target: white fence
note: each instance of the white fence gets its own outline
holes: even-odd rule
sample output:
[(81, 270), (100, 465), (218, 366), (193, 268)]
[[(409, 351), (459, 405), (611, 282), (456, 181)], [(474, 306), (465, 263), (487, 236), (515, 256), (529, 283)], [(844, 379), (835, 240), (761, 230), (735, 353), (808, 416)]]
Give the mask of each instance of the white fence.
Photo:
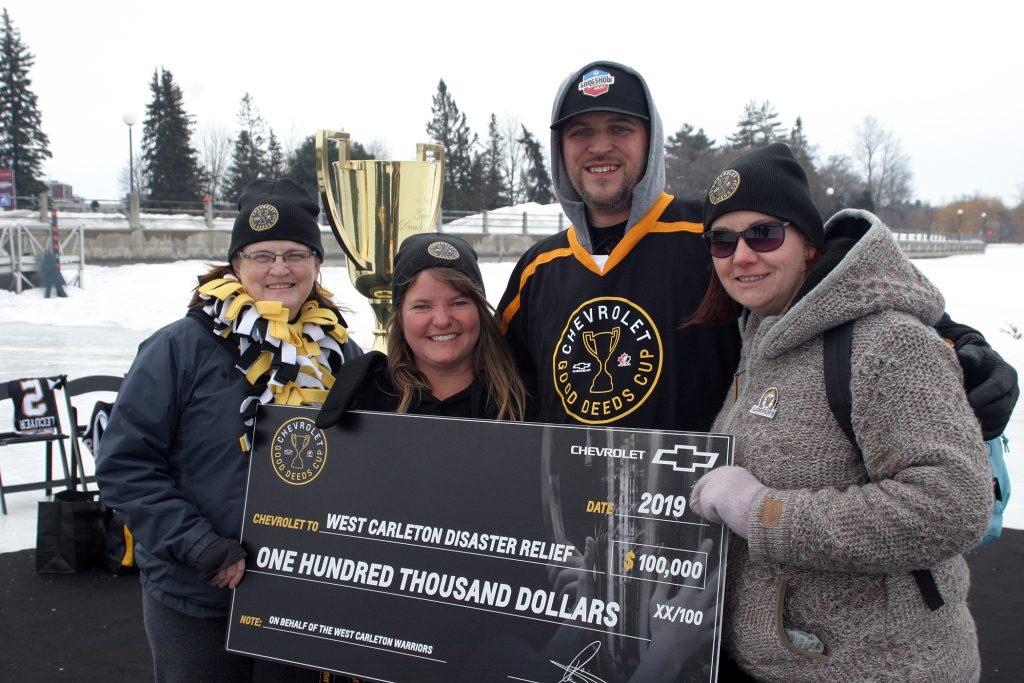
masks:
[[(164, 261), (186, 259), (224, 260), (234, 219), (189, 215), (140, 214), (141, 229), (132, 230), (125, 213), (67, 212), (59, 215), (62, 265), (67, 265), (72, 283), (81, 285), (82, 264), (86, 261)], [(514, 207), (455, 217), (446, 214), (440, 230), (469, 238), (482, 258), (514, 259), (537, 240), (565, 229), (570, 224), (557, 206), (528, 205), (529, 211)], [(32, 286), (31, 276), (37, 273), (50, 238), (50, 227), (36, 211), (22, 210), (0, 213), (0, 287), (21, 291), (22, 286)], [(986, 245), (978, 235), (944, 235), (895, 232), (895, 236), (904, 252), (911, 258), (937, 257), (968, 253), (983, 253)], [(341, 259), (341, 249), (331, 237), (330, 227), (324, 226), (324, 245), (328, 259)]]

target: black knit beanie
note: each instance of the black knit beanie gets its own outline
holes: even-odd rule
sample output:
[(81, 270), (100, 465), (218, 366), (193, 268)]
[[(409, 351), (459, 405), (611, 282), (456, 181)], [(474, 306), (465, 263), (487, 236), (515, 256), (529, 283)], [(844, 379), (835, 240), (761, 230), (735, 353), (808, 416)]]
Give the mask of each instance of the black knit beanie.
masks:
[(324, 253), (318, 217), (320, 212), (318, 204), (299, 184), (287, 177), (276, 180), (255, 180), (245, 187), (238, 200), (238, 214), (234, 222), (228, 256), (229, 261), (242, 248), (253, 243), (272, 240), (285, 240), (300, 243), (315, 251), (322, 261)]
[(717, 218), (732, 211), (749, 210), (770, 215), (790, 223), (821, 251), (824, 245), (823, 219), (812, 199), (806, 173), (793, 156), (789, 147), (782, 143), (774, 143), (740, 156), (715, 177), (704, 200), (703, 215), (704, 230), (708, 231)]
[(397, 309), (405, 292), (417, 274), (424, 269), (434, 267), (452, 268), (463, 273), (484, 293), (484, 286), (481, 273), (477, 261), (477, 254), (467, 241), (453, 235), (443, 235), (435, 233), (420, 233), (408, 237), (402, 241), (395, 256), (392, 284), (392, 305)]

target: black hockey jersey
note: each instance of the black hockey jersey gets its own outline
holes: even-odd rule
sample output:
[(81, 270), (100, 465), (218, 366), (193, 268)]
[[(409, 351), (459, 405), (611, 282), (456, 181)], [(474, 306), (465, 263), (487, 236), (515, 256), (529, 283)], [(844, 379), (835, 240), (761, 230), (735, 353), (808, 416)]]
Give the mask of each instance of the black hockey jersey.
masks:
[(513, 273), (498, 308), (501, 326), (532, 393), (541, 422), (606, 424), (624, 427), (708, 431), (728, 389), (739, 358), (738, 325), (679, 327), (682, 320), (692, 314), (702, 299), (712, 273), (710, 257), (703, 243), (700, 202), (685, 202), (663, 193), (648, 214), (629, 229), (602, 269), (578, 242), (574, 227), (537, 243), (522, 256)]

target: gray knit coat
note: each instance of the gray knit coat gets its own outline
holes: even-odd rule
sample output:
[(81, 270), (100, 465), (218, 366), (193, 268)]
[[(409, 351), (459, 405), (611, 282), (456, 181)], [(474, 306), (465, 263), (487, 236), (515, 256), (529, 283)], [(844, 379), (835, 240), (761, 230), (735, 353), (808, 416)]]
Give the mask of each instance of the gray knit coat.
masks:
[[(781, 315), (761, 320), (749, 313), (741, 321), (744, 348), (734, 387), (715, 423), (714, 431), (736, 434), (736, 461), (768, 487), (755, 498), (749, 516), (749, 541), (735, 537), (729, 551), (724, 645), (739, 664), (759, 680), (791, 683), (833, 681), (976, 681), (980, 666), (975, 627), (966, 603), (969, 577), (963, 554), (982, 537), (993, 506), (990, 470), (979, 427), (962, 389), (962, 374), (953, 350), (927, 326), (942, 316), (944, 298), (903, 255), (888, 228), (869, 212), (846, 210), (827, 223), (825, 236), (854, 233), (853, 245), (816, 284)], [(823, 375), (823, 332), (852, 318), (854, 324), (852, 370), (852, 422), (863, 458), (845, 436), (828, 407)], [(928, 609), (910, 571), (930, 567), (946, 604), (935, 612)], [(811, 653), (793, 644), (784, 629), (813, 634), (824, 644), (824, 653)]]

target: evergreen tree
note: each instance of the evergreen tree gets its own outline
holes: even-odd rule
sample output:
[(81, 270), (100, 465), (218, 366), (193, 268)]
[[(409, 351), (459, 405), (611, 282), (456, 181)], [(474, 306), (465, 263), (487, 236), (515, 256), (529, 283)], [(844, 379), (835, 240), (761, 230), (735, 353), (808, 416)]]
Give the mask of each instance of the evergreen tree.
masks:
[(736, 131), (733, 135), (727, 136), (728, 143), (736, 150), (743, 150), (750, 149), (756, 146), (759, 110), (755, 101), (751, 100), (744, 107), (743, 113), (736, 125)]
[(682, 128), (668, 139), (666, 145), (666, 187), (668, 192), (682, 198), (702, 198), (722, 162), (722, 154), (715, 147), (715, 141), (709, 138), (702, 128), (695, 131), (693, 125), (685, 123)]
[(489, 210), (508, 205), (509, 201), (508, 185), (505, 181), (505, 176), (503, 170), (503, 164), (506, 151), (506, 145), (498, 124), (496, 117), (492, 112), (488, 127), (488, 140), (486, 148), (480, 156), (479, 163), (479, 171), (473, 175), (480, 179), (480, 194), (477, 204), (478, 208)]
[(521, 126), (522, 134), (517, 141), (524, 147), (527, 167), (522, 173), (522, 182), (526, 201), (544, 205), (553, 203), (555, 199), (552, 187), (552, 182), (547, 169), (547, 164), (540, 143), (525, 126)]
[[(282, 175), (291, 179), (298, 183), (314, 197), (318, 197), (319, 191), (316, 173), (315, 135), (309, 135), (293, 152)], [(354, 160), (367, 160), (375, 158), (361, 143), (350, 141), (350, 158)]]
[(231, 162), (226, 174), (224, 196), (234, 202), (245, 187), (254, 180), (267, 176), (269, 168), (265, 125), (250, 94), (246, 92), (241, 101), (238, 117), (240, 129), (235, 139)]
[(816, 154), (814, 147), (810, 144), (806, 137), (803, 127), (802, 118), (798, 116), (791, 131), (787, 142), (792, 151), (795, 158), (799, 163), (807, 169), (813, 168)]
[(42, 181), (44, 160), (53, 156), (48, 148), (49, 139), (42, 131), (41, 115), (37, 106), (37, 97), (32, 91), (28, 71), (34, 63), (34, 57), (21, 41), (20, 33), (13, 25), (5, 8), (0, 29), (0, 167), (14, 170), (15, 194), (30, 197), (47, 190), (47, 185)]
[(468, 175), (469, 183), (462, 188), (462, 198), (460, 206), (467, 211), (474, 211), (488, 208), (488, 204), (494, 198), (487, 194), (485, 189), (486, 181), (486, 151), (474, 152)]
[(461, 113), (442, 78), (439, 83), (431, 108), (432, 118), (426, 126), (426, 131), (433, 141), (443, 146), (445, 151), (445, 184), (442, 202), (442, 208), (446, 210), (459, 209), (475, 210), (480, 208), (474, 205), (473, 149), (477, 142), (477, 137), (469, 130), (465, 114)]
[(802, 118), (798, 116), (789, 134), (787, 142), (796, 160), (805, 170), (812, 195), (821, 213), (827, 218), (832, 202), (830, 197), (834, 197), (835, 187), (831, 196), (827, 192), (827, 187), (829, 187), (821, 177), (816, 166), (815, 158), (817, 153), (816, 148), (808, 140), (804, 131)]
[(143, 130), (142, 148), (143, 174), (145, 178), (146, 197), (158, 208), (172, 208), (175, 203), (196, 202), (200, 197), (200, 173), (197, 153), (191, 142), (191, 118), (185, 113), (181, 88), (174, 82), (171, 72), (165, 69), (156, 69), (150, 84), (152, 99), (147, 107)]
[(765, 100), (760, 106), (758, 114), (757, 145), (762, 146), (785, 140), (785, 131), (779, 119), (779, 115), (769, 101)]
[(726, 138), (734, 151), (741, 152), (783, 140), (785, 135), (780, 122), (778, 114), (767, 100), (759, 105), (752, 100), (745, 105), (742, 115), (737, 123), (736, 133)]
[(272, 129), (269, 129), (267, 148), (267, 167), (265, 175), (269, 178), (277, 178), (285, 171), (285, 158), (279, 141)]

